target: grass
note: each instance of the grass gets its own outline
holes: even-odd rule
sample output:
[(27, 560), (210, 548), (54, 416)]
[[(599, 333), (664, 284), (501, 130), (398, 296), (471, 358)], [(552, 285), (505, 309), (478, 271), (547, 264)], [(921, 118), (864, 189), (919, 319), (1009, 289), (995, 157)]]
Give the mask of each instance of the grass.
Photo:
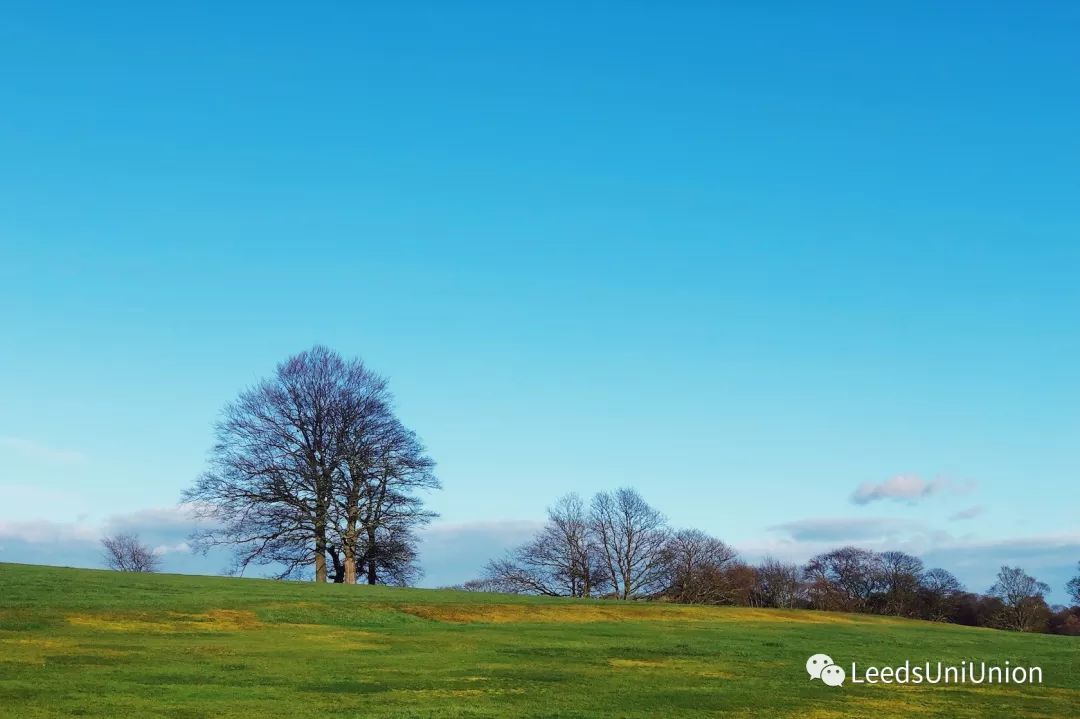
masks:
[[(1074, 717), (1080, 715), (1080, 640), (1068, 637), (1017, 634), (888, 618), (816, 612), (558, 600), (431, 590), (354, 587), (176, 575), (138, 575), (0, 563), (0, 717), (124, 717), (186, 719), (209, 717), (666, 717), (866, 717), (876, 719), (920, 717)], [(827, 686), (809, 679), (803, 667), (808, 655), (827, 652), (842, 666), (969, 660), (1042, 666), (1043, 685)]]

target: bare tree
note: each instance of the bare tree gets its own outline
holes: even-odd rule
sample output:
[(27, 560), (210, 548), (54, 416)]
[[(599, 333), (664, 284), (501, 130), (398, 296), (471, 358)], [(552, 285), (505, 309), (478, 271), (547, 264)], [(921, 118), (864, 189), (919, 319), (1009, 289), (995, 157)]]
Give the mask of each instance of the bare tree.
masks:
[(878, 590), (880, 594), (880, 600), (874, 603), (878, 612), (897, 616), (911, 616), (916, 612), (920, 582), (924, 569), (924, 565), (921, 559), (901, 551), (885, 551), (877, 555)]
[(785, 608), (797, 607), (804, 594), (798, 565), (785, 563), (767, 556), (757, 568), (758, 585), (757, 590), (759, 604), (766, 607)]
[(537, 571), (520, 560), (524, 556), (530, 556), (528, 544), (509, 552), (502, 558), (490, 560), (484, 568), (484, 576), (476, 582), (488, 588), (488, 591), (512, 594), (535, 594), (547, 596), (564, 596), (548, 576)]
[(434, 463), (417, 437), (392, 416), (373, 435), (369, 444), (353, 439), (337, 497), (346, 501), (340, 507), (347, 522), (341, 535), (343, 548), (347, 551), (350, 541), (355, 543), (354, 555), (364, 568), (364, 578), (370, 585), (382, 582), (405, 583), (405, 577), (415, 577), (418, 571), (415, 564), (416, 548), (414, 529), (430, 522), (436, 515), (426, 509), (418, 492), (438, 489), (441, 485), (433, 473)]
[(818, 555), (808, 561), (803, 570), (811, 601), (816, 608), (843, 611), (864, 611), (879, 586), (880, 576), (878, 559), (874, 552), (849, 546)]
[(376, 467), (398, 425), (391, 409), (391, 400), (385, 379), (365, 369), (359, 371), (346, 390), (337, 399), (340, 434), (339, 461), (332, 474), (328, 502), (328, 553), (333, 565), (333, 582), (353, 584), (358, 581), (358, 565), (363, 561), (365, 533), (363, 513), (364, 505), (370, 503), (369, 486), (377, 472)]
[(506, 557), (487, 563), (485, 580), (500, 591), (516, 593), (532, 593), (553, 596), (589, 597), (607, 587), (607, 578), (600, 560), (601, 553), (592, 536), (584, 503), (577, 494), (569, 494), (559, 499), (548, 510), (548, 521), (534, 539), (512, 551)]
[[(1080, 606), (1080, 572), (1078, 575), (1067, 582), (1066, 589), (1075, 606)], [(1080, 570), (1080, 563), (1078, 563), (1078, 570)]]
[(933, 621), (945, 621), (951, 617), (956, 608), (958, 599), (964, 591), (963, 586), (956, 577), (946, 570), (939, 568), (933, 568), (925, 572), (920, 579), (919, 595), (922, 606), (923, 617)]
[(227, 406), (216, 428), (217, 442), (212, 450), (211, 467), (184, 496), (200, 515), (215, 519), (214, 528), (196, 535), (196, 544), (204, 548), (224, 544), (235, 547), (236, 570), (241, 572), (251, 563), (283, 565), (282, 577), (293, 576), (311, 565), (317, 582), (327, 581), (326, 560), (333, 478), (344, 460), (345, 429), (341, 421), (340, 398), (342, 386), (367, 373), (360, 362), (347, 363), (327, 348), (317, 346), (278, 365), (275, 375), (241, 394), (237, 401)]
[(572, 493), (561, 497), (548, 511), (548, 533), (551, 543), (561, 547), (563, 557), (561, 561), (564, 584), (569, 590), (570, 596), (585, 597), (591, 596), (596, 592), (601, 592), (608, 586), (601, 562), (601, 551), (590, 530), (588, 511), (579, 495)]
[[(217, 441), (211, 453), (210, 468), (184, 496), (200, 516), (213, 520), (211, 528), (193, 537), (200, 548), (229, 544), (235, 551), (234, 571), (241, 572), (251, 564), (277, 565), (279, 578), (303, 575), (311, 567), (317, 583), (328, 580), (328, 558), (338, 581), (355, 581), (362, 553), (374, 568), (379, 557), (376, 540), (393, 528), (399, 541), (413, 535), (401, 532), (404, 515), (420, 522), (425, 515), (418, 500), (401, 486), (438, 486), (430, 472), (432, 464), (413, 435), (402, 428), (393, 415), (385, 381), (357, 360), (346, 361), (326, 347), (317, 346), (279, 364), (273, 377), (242, 393), (235, 402), (227, 406), (216, 428)], [(378, 569), (369, 568), (369, 581), (378, 580)], [(405, 467), (403, 456), (415, 464)]]
[(469, 580), (459, 585), (444, 587), (446, 589), (451, 589), (461, 591), (485, 593), (502, 592), (503, 590), (495, 583), (488, 579), (481, 578)]
[(411, 586), (424, 575), (418, 563), (417, 539), (411, 527), (403, 523), (380, 526), (373, 534), (367, 534), (368, 540), (360, 567), (363, 580), (369, 584), (384, 584), (396, 586)]
[[(410, 586), (424, 574), (418, 565), (417, 538), (411, 529), (405, 526), (387, 526), (378, 528), (373, 539), (368, 542), (367, 533), (363, 533), (364, 543), (360, 546), (356, 565), (350, 582), (364, 581), (373, 584), (386, 584), (396, 586)], [(344, 553), (338, 545), (332, 544), (327, 548), (332, 570), (330, 577), (334, 583), (346, 583), (345, 560)]]
[(1002, 566), (997, 576), (997, 580), (987, 594), (1002, 600), (1004, 607), (1001, 618), (1001, 624), (1007, 628), (1019, 631), (1030, 631), (1036, 628), (1040, 615), (1046, 613), (1045, 594), (1050, 589), (1048, 585), (1027, 574), (1021, 568)]
[(612, 492), (601, 492), (593, 498), (590, 516), (592, 532), (600, 548), (605, 569), (615, 595), (624, 600), (634, 597), (651, 594), (661, 590), (667, 568), (664, 558), (664, 549), (668, 535), (666, 520), (660, 512), (653, 508), (633, 489), (622, 488)]
[(103, 561), (108, 568), (119, 571), (130, 572), (152, 573), (158, 571), (160, 564), (160, 559), (149, 547), (141, 543), (137, 535), (127, 534), (116, 534), (102, 539), (101, 543), (104, 549)]
[(735, 586), (726, 570), (736, 561), (738, 552), (720, 540), (696, 529), (683, 529), (671, 534), (664, 548), (664, 560), (668, 566), (667, 586), (663, 593), (674, 601), (686, 603), (729, 603), (734, 600)]

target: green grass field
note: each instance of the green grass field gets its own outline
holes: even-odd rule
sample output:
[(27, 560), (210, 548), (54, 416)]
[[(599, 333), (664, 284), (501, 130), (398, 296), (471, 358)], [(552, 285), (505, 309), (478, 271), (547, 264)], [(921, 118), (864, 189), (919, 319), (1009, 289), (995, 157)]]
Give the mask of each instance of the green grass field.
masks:
[[(1080, 717), (1080, 640), (1068, 637), (1019, 634), (885, 618), (830, 613), (561, 600), (435, 591), (168, 575), (138, 575), (0, 563), (0, 717), (290, 717), (796, 717), (804, 719), (827, 717)], [(1045, 680), (1041, 686), (825, 686), (808, 678), (803, 664), (815, 652), (829, 653), (839, 665), (975, 660), (1042, 666)]]

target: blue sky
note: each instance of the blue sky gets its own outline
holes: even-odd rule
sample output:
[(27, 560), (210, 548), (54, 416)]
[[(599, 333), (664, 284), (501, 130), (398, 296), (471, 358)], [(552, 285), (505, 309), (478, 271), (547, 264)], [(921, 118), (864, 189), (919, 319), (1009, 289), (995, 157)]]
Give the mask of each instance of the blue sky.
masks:
[(190, 527), (174, 505), (203, 466), (220, 407), (285, 356), (320, 341), (389, 375), (403, 417), (429, 444), (446, 489), (430, 501), (442, 516), (423, 546), (428, 585), (470, 579), (488, 556), (528, 535), (557, 495), (634, 485), (677, 524), (706, 528), (756, 558), (766, 553), (797, 559), (838, 544), (908, 548), (985, 591), (1000, 563), (1019, 563), (1054, 586), (1055, 600), (1080, 557), (1080, 134), (1080, 11), (1072, 4), (918, 4), (889, 8), (843, 3), (726, 8), (698, 4), (398, 5), (391, 8), (110, 4), (41, 4), (3, 9), (0, 49), (0, 307), (0, 559), (93, 565), (100, 532), (132, 527), (162, 546), (173, 571), (216, 571), (223, 560), (189, 556), (181, 544)]

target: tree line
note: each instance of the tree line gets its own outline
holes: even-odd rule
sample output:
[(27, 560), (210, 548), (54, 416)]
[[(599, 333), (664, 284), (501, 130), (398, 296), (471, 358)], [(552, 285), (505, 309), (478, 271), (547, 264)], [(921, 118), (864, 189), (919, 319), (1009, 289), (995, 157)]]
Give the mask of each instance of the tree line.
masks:
[(984, 594), (968, 592), (955, 576), (943, 568), (927, 568), (919, 557), (900, 551), (877, 552), (848, 545), (816, 555), (802, 565), (768, 558), (755, 565), (743, 561), (732, 546), (698, 529), (671, 529), (661, 512), (651, 506), (633, 488), (597, 493), (588, 504), (575, 493), (559, 498), (548, 510), (546, 523), (531, 540), (488, 563), (482, 578), (463, 584), (462, 589), (553, 596), (656, 600), (683, 603), (861, 612), (1008, 629), (1080, 635), (1080, 574), (1065, 587), (1076, 606), (1052, 609), (1044, 600), (1049, 587), (1017, 567), (1002, 567), (993, 586)]
[[(417, 561), (417, 530), (437, 516), (424, 505), (423, 493), (441, 487), (423, 443), (397, 418), (387, 381), (356, 359), (348, 360), (320, 345), (282, 361), (272, 376), (247, 389), (223, 409), (206, 471), (182, 497), (207, 527), (191, 536), (197, 550), (227, 547), (233, 552), (232, 574), (254, 565), (271, 566), (276, 578), (312, 578), (318, 582), (412, 585), (422, 573)], [(594, 597), (876, 613), (1019, 630), (1080, 634), (1080, 607), (1051, 609), (1044, 600), (1049, 587), (1016, 567), (1002, 567), (995, 584), (984, 594), (968, 592), (945, 568), (925, 568), (921, 559), (901, 551), (876, 552), (848, 545), (823, 553), (800, 565), (769, 558), (755, 565), (743, 561), (730, 545), (697, 529), (672, 529), (663, 514), (630, 488), (597, 493), (588, 503), (574, 493), (560, 498), (548, 510), (546, 523), (533, 539), (487, 564), (482, 578), (465, 584), (464, 589), (574, 597)], [(123, 571), (157, 571), (160, 557), (130, 534), (103, 539), (105, 565)], [(1075, 604), (1080, 605), (1080, 574), (1066, 586)]]

